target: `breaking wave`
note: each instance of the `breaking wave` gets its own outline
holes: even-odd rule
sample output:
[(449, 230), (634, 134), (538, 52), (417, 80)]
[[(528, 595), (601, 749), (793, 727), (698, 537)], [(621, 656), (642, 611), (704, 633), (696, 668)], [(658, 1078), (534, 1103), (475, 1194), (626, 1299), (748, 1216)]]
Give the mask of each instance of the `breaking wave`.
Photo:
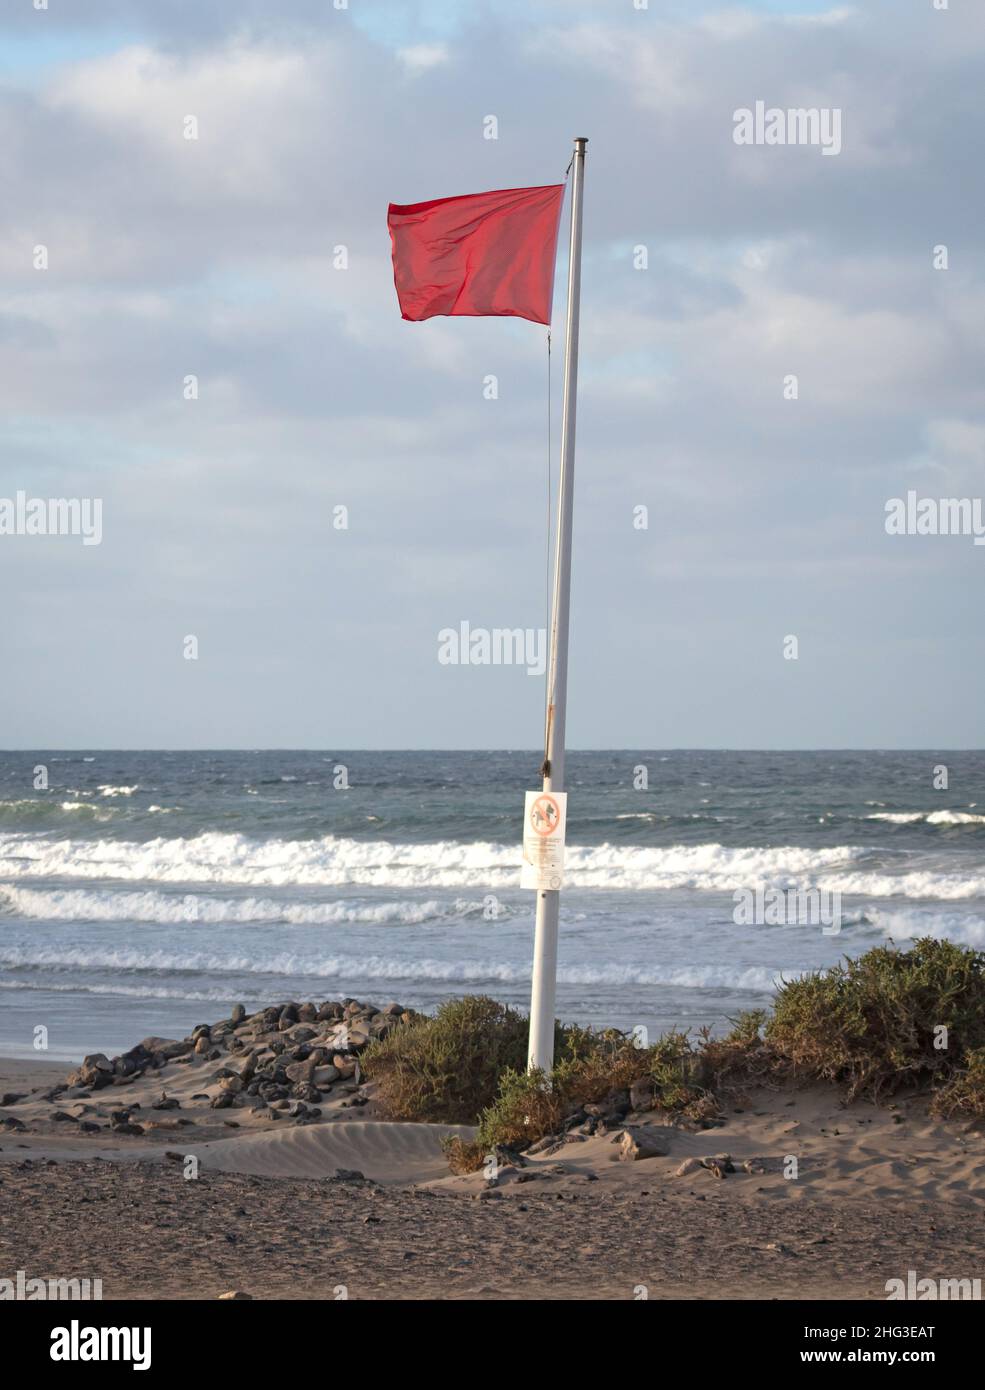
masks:
[[(158, 924), (289, 924), (293, 925), (392, 924), (411, 925), (481, 914), (484, 906), (481, 900), (363, 903), (340, 901), (328, 903), (280, 902), (267, 898), (218, 899), (193, 894), (171, 895), (152, 890), (137, 892), (110, 892), (79, 889), (43, 890), (0, 886), (0, 904), (18, 916), (36, 920), (94, 922), (136, 922)], [(503, 917), (510, 909), (499, 903), (497, 915)]]
[(922, 822), (932, 826), (985, 825), (985, 815), (944, 809), (933, 812), (879, 812), (868, 815), (865, 819), (895, 824), (910, 824)]
[[(54, 877), (171, 883), (239, 884), (257, 886), (338, 886), (348, 884), (378, 887), (516, 886), (519, 872), (519, 847), (486, 842), (395, 843), (330, 837), (307, 840), (256, 840), (236, 833), (210, 832), (189, 838), (158, 838), (148, 841), (46, 839), (27, 836), (0, 836), (0, 874), (9, 878)], [(866, 852), (857, 848), (730, 848), (717, 844), (657, 848), (606, 844), (598, 846), (568, 846), (565, 866), (572, 886), (622, 888), (700, 887), (729, 889), (737, 883), (797, 879), (827, 868), (842, 868), (854, 863)]]
[[(397, 843), (336, 838), (261, 841), (236, 833), (210, 832), (187, 838), (158, 838), (146, 841), (52, 839), (22, 834), (0, 835), (0, 876), (12, 881), (42, 878), (171, 884), (234, 885), (261, 888), (353, 886), (396, 889), (468, 888), (474, 891), (518, 886), (519, 847), (483, 841), (465, 843), (447, 840), (424, 843)], [(985, 896), (985, 866), (952, 874), (937, 868), (885, 868), (885, 851), (857, 846), (741, 848), (713, 844), (655, 847), (606, 844), (567, 847), (566, 880), (569, 887), (621, 890), (686, 889), (733, 892), (737, 886), (809, 886), (873, 897), (964, 899)]]
[(945, 940), (977, 949), (985, 949), (985, 920), (956, 913), (878, 909), (870, 906), (866, 911), (866, 920), (893, 941), (904, 943), (923, 937)]
[[(377, 955), (353, 956), (332, 953), (308, 956), (289, 951), (264, 955), (195, 951), (141, 950), (130, 948), (51, 947), (8, 947), (0, 952), (0, 970), (113, 972), (117, 974), (158, 974), (172, 978), (183, 975), (256, 976), (272, 976), (301, 980), (434, 981), (452, 984), (525, 983), (530, 979), (529, 965), (492, 960), (399, 959)], [(557, 974), (560, 983), (584, 986), (668, 985), (696, 989), (712, 988), (768, 991), (781, 975), (800, 974), (761, 966), (739, 967), (714, 965), (669, 967), (615, 965), (562, 967)], [(119, 988), (75, 980), (64, 988), (74, 990)], [(140, 985), (140, 991), (156, 992), (157, 986)], [(7, 981), (4, 987), (18, 987), (19, 981)], [(39, 981), (31, 981), (39, 988), (52, 987)], [(228, 988), (221, 997), (230, 998)]]

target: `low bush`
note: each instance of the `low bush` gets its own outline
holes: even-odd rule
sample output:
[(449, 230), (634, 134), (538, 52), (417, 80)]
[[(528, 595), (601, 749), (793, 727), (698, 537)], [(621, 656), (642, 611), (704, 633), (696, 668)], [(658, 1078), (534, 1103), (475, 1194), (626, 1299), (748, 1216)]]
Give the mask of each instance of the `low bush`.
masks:
[(781, 984), (772, 1011), (751, 1011), (738, 1016), (726, 1037), (671, 1031), (646, 1048), (619, 1031), (557, 1026), (554, 1067), (549, 1075), (525, 1071), (528, 1021), (522, 1014), (481, 996), (443, 1004), (434, 1017), (403, 1025), (365, 1053), (365, 1073), (379, 1085), (379, 1100), (389, 1118), (479, 1124), (475, 1140), (452, 1139), (445, 1146), (453, 1172), (475, 1171), (492, 1150), (518, 1151), (562, 1129), (588, 1106), (614, 1106), (614, 1113), (625, 1113), (628, 1091), (659, 1112), (703, 1125), (715, 1122), (725, 1097), (753, 1086), (805, 1081), (844, 1085), (848, 1097), (878, 1099), (904, 1086), (931, 1085), (935, 1115), (985, 1116), (985, 954), (947, 942), (921, 938), (907, 951), (881, 946), (831, 969)]
[(945, 941), (923, 938), (905, 952), (889, 947), (874, 948), (855, 960), (848, 959), (824, 973), (816, 973), (782, 984), (765, 1028), (766, 1039), (797, 1077), (845, 1084), (849, 1100), (863, 1095), (875, 1099), (911, 1084), (947, 1085), (985, 1043), (985, 954)]
[(985, 1048), (977, 1048), (966, 1056), (966, 1065), (955, 1073), (951, 1080), (935, 1093), (931, 1112), (939, 1118), (967, 1117), (979, 1119), (985, 1117)]
[(397, 1120), (473, 1124), (481, 1111), (495, 1100), (501, 1076), (508, 1070), (523, 1068), (527, 1056), (528, 1022), (524, 1016), (488, 997), (471, 996), (442, 1003), (433, 1017), (425, 1017), (399, 1027), (365, 1051), (362, 1061), (364, 1075), (378, 1085), (378, 1099), (387, 1117)]
[(627, 1108), (627, 1093), (640, 1082), (646, 1095), (646, 1106), (704, 1123), (710, 1123), (720, 1110), (716, 1096), (700, 1081), (704, 1058), (685, 1033), (670, 1032), (650, 1047), (639, 1047), (630, 1036), (610, 1031), (601, 1034), (579, 1029), (578, 1039), (564, 1038), (561, 1053), (551, 1073), (510, 1071), (503, 1076), (497, 1098), (481, 1114), (476, 1142), (469, 1154), (458, 1150), (459, 1161), (464, 1164), (471, 1158), (475, 1169), (481, 1165), (483, 1155), (494, 1149), (522, 1150), (543, 1137), (558, 1133), (574, 1117), (584, 1118), (584, 1106), (603, 1106), (614, 1099), (623, 1113)]

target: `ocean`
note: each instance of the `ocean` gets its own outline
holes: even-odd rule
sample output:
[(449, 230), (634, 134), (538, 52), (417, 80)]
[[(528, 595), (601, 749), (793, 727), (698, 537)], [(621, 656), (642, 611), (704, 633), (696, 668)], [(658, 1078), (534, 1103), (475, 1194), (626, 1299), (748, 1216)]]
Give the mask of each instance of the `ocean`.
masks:
[[(148, 1034), (176, 1036), (225, 1014), (232, 1004), (351, 997), (428, 1009), (453, 996), (480, 992), (527, 1009), (535, 895), (518, 887), (524, 793), (539, 785), (537, 752), (70, 752), (0, 753), (0, 1055), (74, 1059), (89, 1051), (120, 1052)], [(985, 754), (978, 752), (746, 752), (686, 751), (569, 752), (567, 881), (561, 908), (558, 1013), (562, 1019), (626, 1029), (721, 1028), (741, 1009), (768, 1006), (776, 983), (889, 941), (904, 945), (923, 934), (985, 947)], [(840, 932), (825, 932), (817, 922), (736, 921), (735, 893), (757, 889), (810, 888), (841, 896)], [(933, 787), (937, 766), (946, 765), (948, 790)], [(47, 768), (48, 789), (35, 789), (37, 766)]]

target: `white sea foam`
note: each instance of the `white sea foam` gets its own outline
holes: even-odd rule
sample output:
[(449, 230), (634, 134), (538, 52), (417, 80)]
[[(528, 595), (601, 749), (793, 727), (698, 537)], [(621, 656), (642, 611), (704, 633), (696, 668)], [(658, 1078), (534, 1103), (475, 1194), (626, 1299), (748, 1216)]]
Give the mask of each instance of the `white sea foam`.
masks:
[[(259, 887), (355, 885), (398, 888), (511, 887), (519, 881), (519, 847), (480, 842), (393, 843), (330, 837), (310, 840), (255, 840), (239, 834), (209, 832), (190, 838), (156, 838), (145, 843), (111, 840), (93, 841), (0, 835), (0, 876), (9, 878), (52, 877), (169, 883), (238, 884)], [(716, 844), (649, 847), (604, 844), (599, 846), (569, 846), (565, 860), (569, 886), (619, 889), (692, 888), (731, 891), (738, 884), (801, 882), (820, 871), (854, 865), (867, 851), (856, 847), (809, 848), (732, 848)]]
[[(8, 815), (13, 812), (18, 818), (29, 817), (44, 817), (57, 810), (68, 812), (84, 812), (88, 818), (109, 821), (114, 815), (113, 808), (100, 806), (85, 801), (67, 800), (59, 801), (45, 797), (37, 797), (11, 800), (0, 800), (0, 814)], [(88, 795), (85, 793), (76, 793), (71, 789), (67, 789), (67, 795)]]
[(985, 824), (985, 815), (943, 809), (935, 812), (885, 812), (869, 814), (865, 819), (898, 824), (906, 824), (924, 822), (929, 825), (952, 826), (956, 825)]
[(979, 949), (985, 948), (985, 920), (954, 913), (934, 913), (923, 911), (878, 909), (870, 907), (866, 913), (867, 920), (893, 941), (908, 942), (923, 937), (949, 941)]
[[(302, 980), (347, 980), (432, 981), (452, 984), (501, 983), (527, 983), (531, 977), (528, 963), (474, 959), (443, 960), (424, 958), (407, 959), (377, 955), (313, 954), (282, 952), (241, 954), (206, 951), (55, 946), (6, 947), (0, 951), (0, 970), (113, 972), (118, 973), (235, 977), (264, 975)], [(788, 977), (800, 973), (759, 966), (740, 967), (720, 965), (668, 966), (614, 965), (562, 967), (558, 972), (559, 983), (580, 986), (672, 986), (697, 989), (714, 988), (765, 991), (771, 989), (781, 973)], [(70, 988), (81, 988), (86, 982), (77, 980)]]
[[(344, 900), (328, 903), (280, 902), (266, 898), (221, 899), (192, 894), (168, 894), (153, 890), (128, 892), (75, 889), (40, 890), (0, 885), (0, 906), (9, 913), (35, 920), (170, 924), (203, 923), (320, 925), (339, 924), (416, 924), (480, 914), (484, 907), (481, 900), (456, 899), (451, 901), (356, 903)], [(501, 903), (498, 915), (505, 915), (509, 909)]]
[[(59, 878), (157, 884), (242, 885), (259, 889), (351, 886), (396, 889), (468, 888), (477, 891), (518, 886), (518, 851), (516, 846), (482, 842), (393, 843), (330, 837), (308, 840), (255, 840), (239, 834), (208, 832), (192, 838), (157, 838), (144, 843), (130, 841), (54, 839), (22, 833), (0, 834), (0, 877), (12, 880)], [(985, 896), (985, 864), (949, 873), (933, 867), (897, 871), (865, 866), (876, 851), (859, 846), (740, 848), (715, 844), (644, 847), (610, 844), (567, 847), (566, 880), (568, 887), (619, 890), (692, 889), (732, 893), (739, 886), (814, 887), (867, 897), (966, 899)]]
[(0, 990), (43, 992), (145, 999), (165, 999), (188, 1002), (245, 1002), (256, 1001), (265, 1004), (271, 1002), (268, 989), (260, 988), (252, 991), (241, 986), (234, 990), (222, 987), (206, 989), (174, 988), (159, 984), (145, 986), (120, 983), (100, 984), (79, 982), (70, 984), (31, 980), (0, 980)]
[(855, 895), (872, 898), (936, 899), (950, 901), (973, 899), (985, 896), (985, 873), (981, 872), (964, 876), (949, 875), (931, 871), (914, 871), (896, 875), (878, 872), (848, 872), (839, 875), (821, 874), (811, 877), (810, 886), (830, 891), (839, 891), (844, 895)]

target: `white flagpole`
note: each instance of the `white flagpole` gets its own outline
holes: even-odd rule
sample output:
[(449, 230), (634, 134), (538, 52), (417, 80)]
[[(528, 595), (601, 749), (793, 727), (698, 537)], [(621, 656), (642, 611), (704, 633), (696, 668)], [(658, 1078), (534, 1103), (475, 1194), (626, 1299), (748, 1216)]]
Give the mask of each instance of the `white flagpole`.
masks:
[[(564, 772), (571, 554), (582, 233), (582, 210), (586, 137), (574, 141), (561, 444), (561, 465), (551, 630), (551, 649), (547, 696), (547, 729), (543, 785), (543, 792), (564, 791)], [(549, 1071), (553, 1065), (559, 906), (559, 891), (537, 889), (528, 1060), (528, 1068)]]

